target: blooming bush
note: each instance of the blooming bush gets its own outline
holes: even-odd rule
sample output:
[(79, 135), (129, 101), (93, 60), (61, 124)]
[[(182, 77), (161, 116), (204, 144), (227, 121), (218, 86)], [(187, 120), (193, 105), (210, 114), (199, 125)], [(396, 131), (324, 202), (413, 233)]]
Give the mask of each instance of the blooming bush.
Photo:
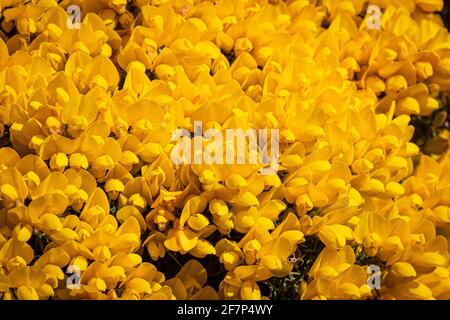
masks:
[[(285, 0), (134, 0), (0, 0), (0, 299), (450, 299), (450, 151), (446, 151), (449, 139), (450, 37), (439, 14), (443, 9), (443, 0)], [(279, 129), (279, 172), (268, 175), (260, 173), (265, 164), (173, 163), (170, 154), (178, 142), (171, 139), (173, 131), (182, 128), (194, 133), (194, 121), (201, 121), (206, 129)], [(376, 266), (379, 285), (372, 285), (371, 267)], [(369, 13), (369, 4), (379, 9)]]

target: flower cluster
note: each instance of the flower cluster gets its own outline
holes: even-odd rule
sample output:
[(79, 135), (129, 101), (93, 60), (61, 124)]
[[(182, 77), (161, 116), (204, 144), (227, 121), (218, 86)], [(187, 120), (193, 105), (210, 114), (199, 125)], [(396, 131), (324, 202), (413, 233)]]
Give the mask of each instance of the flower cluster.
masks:
[[(437, 12), (443, 9), (443, 0), (340, 0), (221, 0), (217, 1), (183, 0), (0, 0), (0, 299), (268, 299), (275, 279), (293, 279), (294, 299), (450, 299), (450, 150), (440, 155), (423, 155), (413, 140), (411, 118), (430, 117), (442, 107), (441, 98), (450, 91), (450, 36)], [(173, 132), (180, 128), (193, 133), (195, 121), (201, 121), (204, 129), (279, 129), (279, 171), (262, 175), (264, 164), (172, 163), (171, 153), (180, 141), (172, 141)], [(380, 268), (380, 289), (369, 285), (367, 267), (374, 264)], [(69, 8), (80, 8), (80, 24), (74, 24)], [(379, 7), (379, 16), (366, 10), (370, 4)], [(373, 20), (379, 20), (378, 28), (372, 29)], [(448, 130), (440, 138), (449, 140)], [(203, 135), (200, 145), (209, 141)]]

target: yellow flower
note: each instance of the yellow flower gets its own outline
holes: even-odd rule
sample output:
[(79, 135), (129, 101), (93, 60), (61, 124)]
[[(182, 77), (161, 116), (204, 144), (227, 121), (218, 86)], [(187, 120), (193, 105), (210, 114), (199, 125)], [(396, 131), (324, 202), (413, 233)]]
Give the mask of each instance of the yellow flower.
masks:
[(200, 300), (218, 300), (217, 293), (210, 287), (205, 285), (207, 279), (207, 275), (206, 271), (198, 261), (194, 260), (190, 260), (185, 264), (177, 274), (176, 277), (165, 282), (165, 284), (172, 288), (175, 296), (179, 299), (184, 300), (188, 299), (193, 300), (199, 299)]
[[(363, 0), (323, 1), (180, 1), (118, 0), (36, 1), (0, 0), (2, 15), (0, 49), (0, 299), (263, 299), (267, 285), (274, 293), (273, 278), (299, 286), (298, 295), (290, 287), (282, 292), (294, 299), (448, 299), (450, 295), (450, 151), (445, 151), (450, 137), (444, 111), (450, 86), (450, 37), (438, 12), (445, 8), (442, 0), (375, 1), (369, 8)], [(278, 140), (253, 139), (253, 132), (278, 132)], [(211, 128), (222, 134), (224, 163), (212, 160), (220, 159), (219, 137), (208, 137)], [(181, 158), (195, 160), (188, 164), (174, 161), (173, 152), (189, 149)], [(66, 11), (69, 4), (80, 6), (80, 24), (75, 17)], [(263, 161), (276, 143), (279, 147), (276, 161)], [(371, 289), (368, 277), (378, 276), (382, 287)], [(367, 274), (374, 265), (379, 266), (381, 274)], [(421, 132), (433, 137), (422, 146)], [(180, 128), (184, 138), (172, 139)], [(79, 280), (74, 287), (66, 285), (73, 279)], [(228, 135), (232, 130), (245, 136)], [(208, 283), (220, 283), (216, 289)]]

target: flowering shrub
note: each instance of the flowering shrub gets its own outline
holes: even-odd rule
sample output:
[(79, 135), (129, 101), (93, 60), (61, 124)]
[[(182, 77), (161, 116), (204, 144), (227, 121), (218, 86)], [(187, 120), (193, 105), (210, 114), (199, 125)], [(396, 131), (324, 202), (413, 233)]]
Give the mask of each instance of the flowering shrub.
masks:
[[(226, 0), (214, 1), (188, 0), (0, 0), (0, 298), (10, 299), (450, 299), (450, 161), (448, 121), (450, 82), (450, 37), (438, 12), (443, 10), (443, 0), (340, 0)], [(264, 164), (172, 163), (171, 152), (179, 142), (170, 138), (178, 128), (194, 133), (194, 121), (201, 121), (205, 129), (279, 129), (279, 167), (277, 173), (261, 174)], [(373, 285), (370, 266), (377, 266), (378, 285)], [(378, 6), (369, 13), (368, 4)]]

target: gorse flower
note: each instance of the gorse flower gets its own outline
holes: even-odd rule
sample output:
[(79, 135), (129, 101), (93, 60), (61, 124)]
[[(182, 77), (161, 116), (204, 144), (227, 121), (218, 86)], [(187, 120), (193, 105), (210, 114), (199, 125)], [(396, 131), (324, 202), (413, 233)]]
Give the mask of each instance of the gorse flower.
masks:
[[(415, 142), (416, 119), (432, 119), (444, 106), (450, 90), (450, 36), (437, 12), (444, 8), (441, 0), (372, 1), (380, 10), (371, 13), (365, 0), (276, 1), (256, 0), (185, 1), (115, 0), (24, 1), (0, 0), (0, 299), (203, 299), (269, 299), (277, 280), (294, 279), (294, 299), (450, 299), (450, 151), (425, 155)], [(170, 155), (181, 146), (188, 146), (192, 157), (220, 156), (219, 151), (208, 149), (215, 138), (203, 134), (211, 129), (218, 133), (278, 130), (278, 140), (264, 143), (255, 150), (248, 134), (240, 151), (233, 141), (241, 137), (227, 137), (222, 141), (224, 154), (231, 151), (236, 164), (208, 161), (175, 163)], [(275, 142), (279, 144), (278, 171), (264, 174), (263, 152), (268, 153)], [(443, 130), (430, 135), (450, 142), (447, 119), (440, 121)], [(379, 287), (372, 286), (368, 269), (375, 264), (379, 269)], [(66, 10), (73, 4), (80, 9), (80, 26), (69, 23), (77, 19)], [(242, 161), (236, 155), (259, 159), (253, 163)], [(172, 139), (178, 129), (187, 134), (184, 138)]]

